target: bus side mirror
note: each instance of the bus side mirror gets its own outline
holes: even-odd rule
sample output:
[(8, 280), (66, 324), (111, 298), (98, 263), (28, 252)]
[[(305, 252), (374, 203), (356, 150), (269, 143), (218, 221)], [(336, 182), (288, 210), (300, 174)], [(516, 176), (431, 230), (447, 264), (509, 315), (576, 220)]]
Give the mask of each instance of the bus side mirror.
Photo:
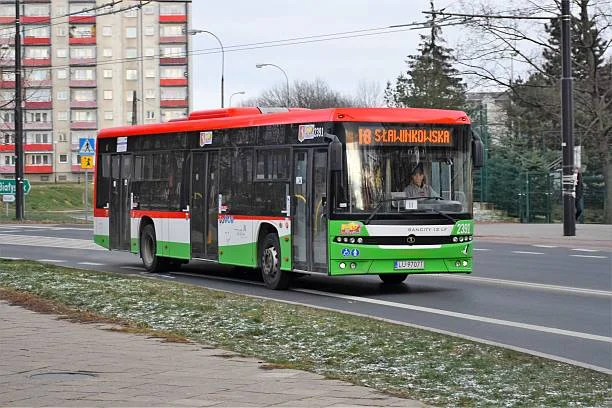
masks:
[(335, 172), (341, 172), (343, 169), (342, 143), (338, 139), (336, 136), (334, 139), (329, 145), (328, 149), (329, 151), (330, 171)]
[(484, 166), (484, 145), (482, 141), (478, 135), (472, 133), (472, 159), (474, 168), (480, 168)]

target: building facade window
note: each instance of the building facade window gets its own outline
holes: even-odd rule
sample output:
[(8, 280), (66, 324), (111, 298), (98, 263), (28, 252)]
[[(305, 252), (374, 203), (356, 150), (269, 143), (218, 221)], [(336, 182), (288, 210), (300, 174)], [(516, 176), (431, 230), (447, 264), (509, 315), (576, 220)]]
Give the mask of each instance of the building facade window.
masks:
[(102, 30), (102, 35), (107, 37), (112, 36), (112, 26), (104, 26)]
[(104, 48), (103, 51), (103, 56), (106, 57), (112, 57), (113, 53), (111, 48)]
[(126, 38), (130, 39), (133, 38), (137, 38), (137, 28), (135, 27), (126, 27)]
[(104, 115), (105, 120), (112, 120), (113, 118), (113, 111), (106, 111), (105, 110)]
[(61, 154), (60, 153), (58, 162), (63, 164), (68, 162), (68, 158), (67, 154)]
[(137, 70), (135, 69), (126, 69), (126, 80), (137, 80), (138, 78)]
[(113, 70), (111, 69), (104, 69), (103, 72), (103, 77), (106, 78), (112, 78), (113, 76)]
[(104, 99), (107, 100), (112, 100), (113, 98), (113, 91), (111, 90), (104, 90), (103, 95)]

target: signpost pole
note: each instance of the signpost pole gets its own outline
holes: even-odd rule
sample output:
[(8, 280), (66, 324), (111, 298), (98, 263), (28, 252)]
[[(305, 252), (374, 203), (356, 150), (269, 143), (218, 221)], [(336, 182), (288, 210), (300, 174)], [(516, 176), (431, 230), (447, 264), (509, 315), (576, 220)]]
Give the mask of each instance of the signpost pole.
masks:
[(85, 199), (85, 203), (84, 207), (85, 213), (85, 221), (87, 224), (88, 220), (88, 171), (89, 170), (85, 169), (85, 191), (84, 195)]

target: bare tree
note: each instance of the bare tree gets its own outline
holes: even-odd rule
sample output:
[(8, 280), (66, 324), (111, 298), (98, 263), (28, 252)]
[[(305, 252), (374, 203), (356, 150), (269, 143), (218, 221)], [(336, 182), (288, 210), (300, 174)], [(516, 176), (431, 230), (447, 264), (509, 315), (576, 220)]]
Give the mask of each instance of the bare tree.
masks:
[(331, 89), (329, 85), (321, 79), (318, 78), (313, 81), (295, 81), (289, 91), (289, 98), (287, 98), (287, 91), (286, 86), (278, 86), (264, 91), (260, 96), (242, 101), (241, 106), (283, 107), (287, 105), (287, 99), (291, 107), (299, 107), (315, 109), (334, 107), (344, 107), (355, 106), (355, 101), (351, 98)]
[[(485, 4), (475, 5), (471, 2), (471, 12), (475, 17), (455, 16), (472, 30), (470, 47), (464, 47), (459, 62), (477, 83), (508, 91), (514, 103), (514, 116), (519, 124), (531, 115), (531, 124), (537, 127), (523, 130), (541, 134), (544, 127), (548, 128), (546, 143), (559, 146), (561, 140), (551, 139), (553, 135), (560, 135), (561, 112), (560, 105), (560, 32), (559, 28), (560, 1), (508, 0), (503, 6), (505, 10), (496, 10)], [(610, 154), (612, 134), (612, 60), (604, 61), (612, 46), (612, 18), (605, 2), (594, 0), (573, 0), (572, 35), (572, 58), (574, 82), (575, 132), (581, 135), (581, 144), (585, 146), (591, 160), (591, 168), (595, 168), (603, 174), (607, 195), (605, 202), (604, 222), (612, 224), (612, 159)], [(524, 73), (525, 78), (514, 78), (517, 67)], [(516, 18), (496, 18), (501, 15), (506, 16), (512, 15)]]
[(384, 106), (383, 99), (383, 94), (382, 89), (380, 84), (374, 81), (368, 81), (363, 79), (358, 82), (356, 92), (354, 99), (354, 105), (360, 107), (379, 107)]

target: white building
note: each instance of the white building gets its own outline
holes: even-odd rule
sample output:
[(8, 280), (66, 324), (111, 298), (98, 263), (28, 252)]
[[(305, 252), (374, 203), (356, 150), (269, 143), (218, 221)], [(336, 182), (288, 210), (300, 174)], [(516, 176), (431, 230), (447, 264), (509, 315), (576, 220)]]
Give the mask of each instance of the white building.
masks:
[[(133, 112), (133, 96), (136, 91), (136, 123), (153, 123), (186, 116), (190, 106), (188, 83), (188, 6), (182, 2), (147, 2), (140, 10), (138, 1), (124, 0), (109, 8), (109, 0), (21, 0), (23, 91), (25, 175), (31, 181), (74, 181), (83, 178), (78, 151), (80, 138), (94, 138), (98, 129), (131, 124)], [(14, 97), (15, 91), (15, 0), (0, 0), (0, 178), (13, 178), (15, 169)]]

